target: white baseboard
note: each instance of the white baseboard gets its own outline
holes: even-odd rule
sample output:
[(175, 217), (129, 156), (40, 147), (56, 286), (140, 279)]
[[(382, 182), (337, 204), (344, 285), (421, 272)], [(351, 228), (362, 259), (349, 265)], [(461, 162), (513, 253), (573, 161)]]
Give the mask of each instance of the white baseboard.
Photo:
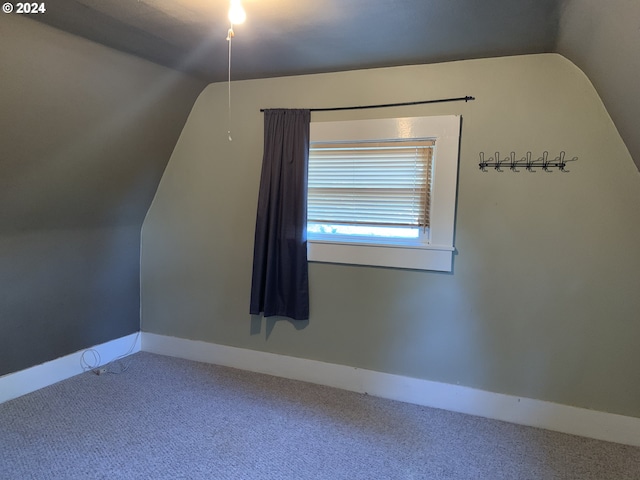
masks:
[[(85, 349), (36, 366), (0, 377), (0, 403), (7, 401), (32, 392), (82, 373), (87, 369), (82, 366), (81, 360), (83, 353), (88, 350), (94, 350), (99, 356), (100, 362), (94, 366), (102, 366), (123, 355), (129, 355), (140, 351), (141, 340), (138, 332), (108, 342)], [(90, 355), (88, 361), (93, 361), (94, 357)]]
[(597, 439), (631, 445), (640, 446), (640, 418), (618, 415), (544, 401), (489, 392), (466, 387), (407, 377), (312, 360), (153, 334), (142, 332), (142, 350), (158, 354), (225, 366), (323, 385), (400, 401), (499, 420)]

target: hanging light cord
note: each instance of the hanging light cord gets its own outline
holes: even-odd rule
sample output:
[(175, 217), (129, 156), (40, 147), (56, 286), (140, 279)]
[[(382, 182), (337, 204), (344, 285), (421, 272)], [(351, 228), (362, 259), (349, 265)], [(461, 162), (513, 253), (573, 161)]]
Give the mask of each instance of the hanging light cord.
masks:
[(232, 23), (228, 31), (227, 42), (228, 40), (228, 137), (229, 141), (232, 141), (231, 132), (231, 49), (232, 39), (234, 35), (233, 25)]

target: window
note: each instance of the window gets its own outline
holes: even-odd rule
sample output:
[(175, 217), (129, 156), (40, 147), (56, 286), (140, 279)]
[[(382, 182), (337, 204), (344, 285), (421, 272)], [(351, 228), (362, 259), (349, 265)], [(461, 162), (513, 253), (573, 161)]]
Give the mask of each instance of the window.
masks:
[(312, 123), (309, 165), (308, 218), (309, 261), (358, 264), (445, 271), (451, 271), (460, 116), (444, 116)]
[(315, 239), (340, 240), (350, 242), (424, 244), (428, 235), (431, 184), (431, 161), (434, 142), (421, 140), (399, 140), (401, 141), (344, 143), (312, 143), (310, 150), (308, 187), (308, 231)]

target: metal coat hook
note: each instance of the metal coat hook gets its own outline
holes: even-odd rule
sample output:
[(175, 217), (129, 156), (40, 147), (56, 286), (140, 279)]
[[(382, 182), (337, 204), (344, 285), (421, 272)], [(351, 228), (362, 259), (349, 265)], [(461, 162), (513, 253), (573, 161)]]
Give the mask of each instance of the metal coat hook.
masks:
[(570, 171), (566, 169), (567, 162), (577, 161), (579, 157), (573, 157), (567, 161), (565, 151), (561, 151), (557, 157), (550, 159), (548, 151), (544, 151), (541, 156), (534, 160), (530, 151), (517, 161), (515, 152), (512, 152), (506, 157), (501, 160), (499, 152), (495, 152), (494, 157), (490, 157), (486, 161), (484, 152), (479, 152), (480, 160), (479, 167), (481, 171), (486, 172), (488, 168), (492, 168), (499, 172), (504, 172), (503, 166), (508, 166), (510, 171), (517, 172), (521, 172), (517, 167), (524, 166), (525, 170), (534, 173), (536, 168), (541, 168), (543, 172), (552, 173), (552, 168), (556, 168), (560, 171), (566, 173)]

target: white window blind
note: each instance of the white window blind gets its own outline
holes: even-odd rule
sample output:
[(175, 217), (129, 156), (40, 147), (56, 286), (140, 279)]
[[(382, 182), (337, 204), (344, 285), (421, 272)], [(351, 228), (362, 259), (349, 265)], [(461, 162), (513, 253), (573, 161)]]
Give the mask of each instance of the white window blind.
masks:
[(313, 143), (310, 148), (308, 186), (308, 222), (321, 224), (429, 227), (429, 220), (433, 141), (413, 140), (376, 143), (364, 142), (352, 144), (344, 143)]

